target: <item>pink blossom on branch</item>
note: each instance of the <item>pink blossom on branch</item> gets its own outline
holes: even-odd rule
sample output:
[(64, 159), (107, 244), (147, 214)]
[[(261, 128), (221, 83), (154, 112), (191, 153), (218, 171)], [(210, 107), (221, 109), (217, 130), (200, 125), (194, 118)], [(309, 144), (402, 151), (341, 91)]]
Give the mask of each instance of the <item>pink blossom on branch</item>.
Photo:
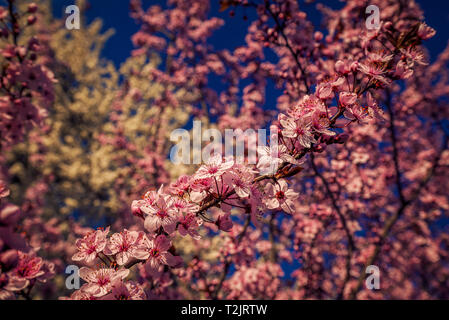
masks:
[(88, 263), (94, 261), (95, 258), (97, 258), (97, 255), (105, 249), (107, 244), (107, 236), (109, 232), (109, 227), (104, 230), (97, 230), (89, 233), (82, 239), (78, 239), (75, 244), (77, 248), (77, 253), (71, 258), (75, 261), (80, 261), (84, 260)]

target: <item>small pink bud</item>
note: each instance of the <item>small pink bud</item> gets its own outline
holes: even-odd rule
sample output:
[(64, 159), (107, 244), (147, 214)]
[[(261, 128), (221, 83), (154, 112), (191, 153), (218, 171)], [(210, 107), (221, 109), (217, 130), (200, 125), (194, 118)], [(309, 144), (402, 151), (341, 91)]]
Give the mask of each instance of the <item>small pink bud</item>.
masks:
[(28, 9), (28, 13), (36, 13), (38, 9), (38, 7), (35, 3), (31, 3), (30, 5), (29, 3)]
[(133, 215), (138, 217), (144, 219), (144, 213), (141, 211), (140, 206), (139, 206), (137, 201), (133, 201), (132, 205), (131, 206), (132, 213)]
[(10, 193), (10, 191), (6, 184), (6, 183), (1, 180), (0, 181), (0, 199), (3, 198), (8, 197)]
[(338, 60), (335, 64), (335, 68), (336, 72), (337, 72), (341, 74), (348, 74), (350, 70), (347, 65), (346, 63), (341, 60)]
[(386, 30), (390, 29), (393, 25), (391, 21), (387, 21), (387, 22), (383, 24), (384, 31), (385, 30)]
[(314, 33), (314, 38), (316, 42), (317, 40), (317, 42), (322, 40), (323, 38), (323, 34), (320, 32), (318, 31)]
[(13, 269), (17, 265), (19, 258), (17, 250), (8, 250), (0, 255), (0, 262), (4, 267), (5, 270), (2, 271), (4, 271)]
[(32, 15), (27, 18), (27, 23), (28, 25), (32, 25), (35, 24), (36, 20), (37, 22), (37, 17), (34, 15)]
[(24, 58), (26, 54), (26, 48), (22, 46), (16, 48), (16, 52), (17, 56), (22, 57), (20, 58)]
[(313, 151), (319, 153), (323, 153), (321, 152), (325, 151), (326, 148), (326, 144), (320, 143), (322, 144), (319, 144), (315, 146), (314, 145)]
[(421, 23), (418, 30), (417, 34), (420, 39), (425, 40), (432, 38), (436, 33), (436, 31), (432, 28), (427, 25), (428, 24), (422, 23)]

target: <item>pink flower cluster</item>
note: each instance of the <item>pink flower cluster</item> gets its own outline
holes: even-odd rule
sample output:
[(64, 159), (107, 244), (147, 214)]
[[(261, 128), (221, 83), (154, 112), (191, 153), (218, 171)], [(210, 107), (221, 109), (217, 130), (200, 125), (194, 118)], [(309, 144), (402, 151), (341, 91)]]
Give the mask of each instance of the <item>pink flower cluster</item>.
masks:
[(12, 204), (3, 201), (9, 194), (9, 190), (2, 180), (0, 180), (0, 300), (7, 299), (14, 299), (16, 294), (27, 296), (27, 292), (38, 282), (45, 282), (55, 274), (55, 267), (53, 263), (46, 261), (36, 255), (36, 253), (26, 242), (23, 236), (14, 232), (21, 215), (21, 209)]
[[(54, 99), (53, 85), (56, 81), (52, 72), (43, 65), (38, 63), (39, 54), (42, 48), (37, 38), (33, 37), (25, 43), (19, 43), (19, 34), (23, 33), (25, 28), (34, 24), (36, 19), (35, 13), (38, 8), (33, 2), (28, 8), (28, 22), (26, 26), (21, 26), (18, 21), (22, 17), (15, 12), (12, 16), (8, 14), (8, 8), (0, 7), (0, 21), (2, 25), (0, 32), (0, 38), (6, 38), (8, 43), (0, 49), (0, 53), (6, 61), (2, 66), (0, 73), (0, 90), (3, 94), (0, 98), (0, 126), (1, 148), (7, 147), (19, 142), (32, 127), (42, 124), (42, 120), (47, 116), (47, 110), (51, 105)], [(14, 1), (10, 1), (12, 7)]]
[[(37, 211), (38, 201), (32, 201), (40, 198), (36, 194), (42, 194), (43, 184), (39, 182), (24, 195), (24, 204), (20, 207), (11, 203), (7, 199), (11, 194), (7, 184), (3, 179), (4, 151), (21, 141), (26, 134), (34, 135), (29, 131), (36, 126), (41, 126), (53, 101), (53, 85), (56, 81), (52, 72), (39, 62), (39, 56), (44, 49), (36, 37), (32, 37), (22, 43), (20, 35), (28, 28), (35, 24), (38, 7), (35, 3), (30, 3), (25, 13), (16, 11), (15, 1), (8, 1), (8, 8), (0, 6), (0, 38), (2, 42), (0, 50), (3, 59), (0, 69), (0, 142), (2, 174), (0, 181), (0, 299), (15, 299), (18, 295), (30, 300), (30, 293), (35, 285), (44, 283), (55, 274), (55, 264), (38, 256), (40, 247), (37, 243), (36, 235), (31, 233), (31, 227), (51, 229), (51, 224), (44, 225), (43, 221), (38, 217), (31, 218)], [(25, 24), (21, 23), (26, 17)]]
[(106, 266), (113, 266), (108, 268), (103, 268), (96, 270), (85, 267), (80, 269), (80, 277), (87, 282), (77, 291), (72, 294), (71, 299), (96, 299), (100, 298), (107, 299), (111, 298), (116, 299), (141, 299), (146, 296), (144, 292), (137, 283), (122, 281), (129, 275), (129, 267), (140, 261), (145, 261), (145, 268), (153, 275), (157, 276), (165, 266), (174, 267), (180, 266), (182, 262), (179, 257), (174, 256), (170, 251), (172, 246), (170, 240), (164, 235), (155, 235), (149, 236), (142, 232), (125, 230), (119, 233), (114, 234), (108, 238), (109, 228), (105, 230), (98, 230), (90, 232), (82, 239), (78, 239), (76, 243), (77, 251), (72, 258), (75, 261), (83, 261), (88, 264), (98, 258), (102, 260)]
[[(98, 258), (110, 266), (119, 266), (100, 270), (82, 269), (81, 276), (87, 283), (71, 298), (93, 298), (142, 297), (139, 285), (124, 281), (133, 265), (140, 264), (140, 276), (151, 283), (152, 292), (162, 292), (179, 278), (198, 279), (195, 286), (209, 298), (222, 297), (225, 291), (228, 297), (271, 298), (276, 297), (282, 270), (275, 262), (279, 260), (292, 261), (292, 254), (285, 249), (285, 243), (294, 242), (295, 250), (319, 237), (318, 230), (331, 224), (331, 218), (337, 218), (339, 231), (343, 231), (351, 253), (355, 248), (352, 234), (361, 229), (355, 221), (348, 222), (331, 195), (333, 209), (317, 205), (309, 205), (307, 215), (299, 197), (301, 186), (294, 177), (305, 169), (308, 156), (316, 178), (320, 178), (328, 193), (334, 192), (314, 161), (331, 145), (343, 145), (349, 140), (352, 126), (385, 121), (385, 116), (376, 99), (397, 80), (406, 80), (412, 77), (415, 69), (426, 64), (418, 44), (434, 35), (435, 31), (422, 22), (396, 24), (385, 22), (378, 31), (362, 31), (350, 25), (339, 31), (337, 25), (329, 24), (330, 32), (323, 43), (323, 35), (315, 31), (312, 41), (303, 37), (311, 34), (311, 27), (295, 2), (254, 4), (247, 1), (234, 1), (231, 6), (254, 7), (259, 17), (249, 28), (245, 46), (232, 53), (225, 51), (217, 53), (202, 45), (210, 35), (210, 31), (222, 25), (219, 19), (207, 19), (207, 1), (195, 1), (193, 6), (189, 1), (170, 1), (171, 9), (163, 10), (158, 6), (152, 6), (145, 13), (137, 0), (132, 2), (132, 14), (144, 27), (132, 38), (137, 47), (136, 55), (150, 55), (151, 51), (162, 52), (171, 58), (166, 73), (154, 69), (153, 78), (164, 84), (199, 92), (203, 100), (196, 100), (192, 103), (210, 103), (212, 113), (220, 115), (219, 127), (251, 127), (265, 122), (264, 114), (257, 108), (263, 103), (264, 77), (270, 77), (285, 85), (285, 93), (277, 100), (282, 112), (270, 126), (277, 134), (269, 139), (277, 139), (278, 149), (258, 148), (258, 164), (253, 166), (216, 155), (207, 160), (191, 175), (183, 175), (168, 186), (148, 191), (141, 200), (132, 201), (132, 214), (142, 221), (146, 232), (125, 230), (108, 238), (109, 229), (92, 232), (76, 242), (77, 251), (72, 260), (89, 263)], [(227, 231), (232, 239), (225, 238), (220, 264), (209, 268), (214, 272), (222, 271), (224, 275), (209, 282), (201, 278), (210, 265), (194, 257), (194, 267), (185, 271), (176, 267), (191, 265), (177, 254), (171, 240), (178, 235), (182, 238), (191, 237), (199, 247), (203, 241), (210, 244), (205, 236), (211, 231)], [(207, 76), (213, 73), (225, 76), (231, 84), (221, 95), (207, 89)], [(230, 114), (228, 105), (236, 101), (240, 76), (254, 81), (243, 89), (243, 105), (238, 116)], [(262, 230), (248, 231), (250, 222), (257, 227), (261, 221), (269, 223), (271, 241), (259, 241), (257, 249), (249, 248), (250, 239), (261, 239)], [(346, 255), (346, 278), (341, 280), (342, 294), (348, 295), (352, 256)], [(260, 62), (265, 47), (271, 47), (280, 57), (280, 63)], [(273, 239), (293, 230), (297, 234), (276, 246)], [(275, 229), (276, 217), (287, 212), (287, 221), (279, 231)], [(256, 251), (268, 257), (269, 262), (251, 263)], [(305, 271), (297, 271), (292, 275), (305, 283)], [(340, 43), (345, 36), (354, 42), (352, 48)], [(236, 265), (236, 272), (227, 279), (231, 264)], [(313, 260), (314, 248), (302, 252)], [(345, 10), (360, 6), (351, 2)], [(307, 293), (299, 291), (291, 295), (298, 297)], [(275, 29), (268, 24), (269, 19), (274, 19)], [(330, 9), (320, 8), (331, 17)], [(351, 191), (359, 188), (354, 181)], [(306, 68), (307, 56), (312, 62)], [(331, 165), (338, 166), (337, 158)], [(242, 227), (238, 221), (246, 221)], [(328, 237), (340, 238), (333, 234)]]

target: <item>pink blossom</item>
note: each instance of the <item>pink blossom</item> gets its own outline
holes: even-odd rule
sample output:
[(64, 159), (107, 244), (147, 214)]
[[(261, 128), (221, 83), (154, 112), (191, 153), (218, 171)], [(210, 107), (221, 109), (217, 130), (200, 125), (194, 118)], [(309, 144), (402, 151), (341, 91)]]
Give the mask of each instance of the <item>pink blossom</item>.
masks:
[(290, 118), (285, 118), (280, 120), (281, 123), (284, 129), (282, 131), (283, 136), (290, 138), (294, 138), (298, 139), (299, 143), (305, 148), (310, 148), (311, 144), (316, 142), (313, 136), (311, 129), (312, 124), (310, 119), (304, 117), (297, 120)]
[(84, 260), (88, 263), (93, 261), (97, 257), (98, 253), (102, 252), (105, 248), (107, 244), (107, 240), (106, 238), (109, 232), (109, 227), (104, 230), (105, 231), (99, 230), (93, 231), (88, 234), (82, 239), (77, 239), (75, 244), (78, 252), (72, 256), (72, 260), (76, 261), (80, 261)]
[(285, 162), (295, 164), (300, 164), (305, 160), (298, 161), (292, 156), (288, 152), (287, 147), (282, 144), (277, 147), (259, 146), (257, 149), (259, 158), (257, 164), (257, 168), (262, 171), (268, 174), (271, 173), (275, 173), (279, 166), (280, 165)]
[(335, 64), (335, 70), (340, 74), (344, 75), (349, 73), (350, 72), (350, 68), (349, 64), (341, 60), (338, 60)]
[(339, 101), (341, 104), (342, 105), (346, 107), (351, 106), (355, 104), (357, 100), (357, 94), (348, 92), (341, 92), (339, 95)]
[(410, 67), (413, 67), (415, 63), (419, 64), (420, 65), (428, 65), (428, 63), (424, 61), (425, 57), (423, 52), (414, 47), (410, 47), (406, 49), (408, 50), (402, 49), (401, 48), (401, 52), (407, 61), (408, 63), (406, 64)]
[(141, 260), (146, 260), (146, 264), (153, 270), (157, 270), (160, 265), (176, 266), (179, 262), (179, 258), (175, 257), (168, 251), (171, 246), (171, 242), (165, 235), (160, 235), (155, 238), (151, 240), (145, 236), (143, 240), (142, 245), (136, 253), (136, 257)]
[(418, 30), (418, 35), (422, 40), (426, 40), (432, 38), (436, 33), (436, 31), (425, 23), (421, 23)]
[(10, 192), (10, 191), (7, 186), (5, 182), (1, 180), (0, 181), (0, 199), (3, 198), (5, 198), (9, 196)]
[(361, 107), (357, 105), (351, 106), (353, 107), (348, 108), (344, 111), (344, 115), (348, 120), (352, 120), (361, 122), (365, 119), (368, 114), (368, 110)]
[(316, 96), (321, 99), (326, 100), (324, 99), (329, 99), (333, 98), (334, 94), (333, 93), (333, 88), (331, 83), (327, 82), (323, 82), (319, 84), (316, 89)]
[(335, 135), (335, 132), (329, 130), (330, 122), (328, 112), (324, 110), (323, 110), (318, 109), (313, 112), (312, 117), (312, 126), (313, 130), (319, 133), (331, 136)]
[(234, 165), (234, 162), (231, 160), (225, 160), (224, 162), (221, 155), (216, 155), (208, 160), (205, 165), (201, 166), (198, 170), (195, 176), (197, 179), (212, 178), (216, 178), (222, 175)]
[(174, 201), (169, 195), (165, 195), (160, 197), (151, 205), (145, 206), (141, 208), (143, 212), (147, 214), (145, 218), (145, 227), (148, 231), (153, 232), (157, 230), (162, 227), (167, 233), (171, 233), (175, 230), (177, 219), (177, 214), (176, 210), (173, 206)]
[(127, 277), (129, 273), (129, 269), (121, 269), (117, 270), (109, 268), (104, 268), (96, 270), (91, 269), (86, 267), (84, 267), (79, 270), (79, 276), (88, 283), (82, 290), (96, 297), (101, 297), (107, 294), (111, 290), (114, 283), (119, 280), (122, 280)]
[(144, 291), (137, 283), (130, 281), (125, 282), (120, 279), (112, 284), (112, 292), (102, 297), (101, 300), (146, 300), (146, 295)]
[(394, 76), (398, 78), (399, 79), (407, 79), (412, 76), (413, 72), (413, 69), (409, 68), (407, 64), (403, 61), (402, 60), (397, 63), (396, 68), (394, 74)]
[(190, 235), (193, 239), (198, 240), (202, 237), (198, 234), (198, 229), (201, 224), (202, 224), (202, 220), (197, 217), (195, 213), (188, 213), (185, 215), (179, 220), (178, 225), (178, 230), (181, 236), (183, 236)]
[(365, 74), (378, 81), (386, 85), (387, 85), (391, 82), (385, 77), (385, 70), (383, 70), (383, 68), (376, 65), (370, 64), (368, 65), (360, 63), (362, 64), (359, 64), (359, 70)]
[(15, 298), (14, 292), (20, 291), (27, 287), (30, 283), (28, 279), (23, 278), (12, 275), (6, 273), (2, 273), (1, 275), (0, 273), (0, 300), (16, 299)]
[(384, 64), (389, 62), (394, 56), (393, 54), (388, 54), (384, 52), (380, 51), (376, 51), (378, 52), (370, 52), (367, 58), (369, 64), (374, 64), (372, 65), (379, 64)]
[(182, 197), (188, 190), (190, 187), (190, 177), (186, 175), (181, 175), (176, 182), (171, 184), (169, 190), (170, 188), (170, 192), (174, 195), (177, 195)]
[(187, 201), (181, 198), (174, 198), (173, 201), (173, 207), (181, 214), (188, 214), (197, 212), (199, 207), (194, 203)]
[(35, 279), (44, 282), (48, 279), (48, 277), (54, 274), (54, 264), (45, 262), (42, 258), (38, 257), (33, 253), (27, 253), (19, 252), (19, 259), (16, 267), (13, 271), (12, 277), (16, 280), (19, 280), (13, 282), (16, 290), (23, 285), (23, 280), (29, 281)]
[(294, 209), (294, 201), (298, 198), (299, 194), (288, 188), (288, 184), (285, 180), (281, 179), (276, 182), (275, 184), (269, 183), (265, 186), (265, 194), (267, 198), (264, 202), (268, 209), (276, 209), (280, 208), (288, 213), (293, 213)]
[(140, 218), (144, 219), (145, 215), (142, 211), (141, 208), (141, 207), (144, 203), (144, 201), (142, 200), (133, 200), (132, 204), (131, 205), (131, 210), (133, 215)]
[(223, 180), (226, 185), (232, 186), (238, 196), (242, 198), (246, 198), (250, 196), (251, 192), (250, 188), (254, 177), (255, 171), (243, 165), (237, 164), (228, 174), (224, 176)]
[(228, 232), (232, 229), (233, 225), (233, 223), (230, 217), (231, 214), (229, 213), (225, 213), (224, 215), (220, 215), (217, 221), (217, 225), (219, 229), (223, 231)]
[(115, 255), (115, 258), (118, 265), (123, 265), (127, 263), (131, 257), (135, 257), (134, 254), (135, 250), (137, 250), (140, 240), (144, 237), (144, 232), (129, 231), (125, 228), (123, 232), (113, 234), (110, 238), (104, 251), (105, 255)]
[(100, 300), (92, 294), (85, 291), (85, 289), (89, 287), (89, 284), (84, 284), (80, 289), (75, 291), (69, 298), (65, 297), (61, 297), (58, 299), (63, 300)]

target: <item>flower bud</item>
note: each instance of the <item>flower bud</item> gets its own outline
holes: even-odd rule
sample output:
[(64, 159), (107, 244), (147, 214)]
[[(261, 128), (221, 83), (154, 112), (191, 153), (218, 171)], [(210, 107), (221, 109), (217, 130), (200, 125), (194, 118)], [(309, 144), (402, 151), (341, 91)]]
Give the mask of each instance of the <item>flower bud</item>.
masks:
[(36, 20), (37, 22), (37, 17), (34, 15), (32, 15), (28, 17), (27, 20), (27, 24), (31, 26), (31, 25), (35, 24)]
[(0, 255), (0, 262), (4, 268), (5, 269), (1, 271), (7, 272), (5, 271), (15, 268), (18, 262), (19, 258), (17, 250), (8, 250)]
[(144, 215), (140, 208), (138, 201), (133, 201), (131, 207), (132, 213), (133, 215), (143, 219), (144, 217)]
[(32, 14), (37, 12), (38, 8), (38, 7), (35, 3), (31, 3), (30, 5), (29, 3), (28, 9), (28, 13), (32, 13)]
[(10, 191), (5, 182), (1, 180), (0, 181), (0, 199), (3, 198), (8, 197), (10, 193)]
[(314, 40), (317, 41), (317, 42), (322, 40), (323, 38), (323, 34), (320, 32), (318, 31), (314, 33)]
[(18, 57), (19, 56), (20, 58), (24, 58), (26, 54), (26, 48), (22, 46), (18, 46), (20, 47), (17, 47), (15, 51)]
[(342, 74), (348, 74), (350, 71), (346, 63), (341, 60), (338, 60), (335, 64), (335, 69), (337, 73)]
[(436, 32), (433, 28), (429, 27), (426, 23), (421, 23), (417, 32), (418, 37), (423, 40), (426, 40), (432, 38), (436, 33)]
[(391, 21), (387, 21), (387, 22), (383, 24), (383, 29), (386, 30), (390, 29), (393, 25)]
[(338, 135), (335, 138), (335, 142), (339, 144), (343, 144), (346, 143), (349, 138), (349, 135), (346, 133), (342, 133)]
[(8, 30), (6, 28), (2, 28), (1, 30), (0, 28), (0, 37), (4, 37), (7, 38), (9, 34)]
[(319, 153), (323, 153), (321, 152), (325, 151), (326, 147), (326, 144), (322, 143), (319, 144), (313, 147), (313, 151)]
[(3, 7), (0, 6), (0, 20), (1, 20), (5, 19), (8, 15), (8, 11)]

